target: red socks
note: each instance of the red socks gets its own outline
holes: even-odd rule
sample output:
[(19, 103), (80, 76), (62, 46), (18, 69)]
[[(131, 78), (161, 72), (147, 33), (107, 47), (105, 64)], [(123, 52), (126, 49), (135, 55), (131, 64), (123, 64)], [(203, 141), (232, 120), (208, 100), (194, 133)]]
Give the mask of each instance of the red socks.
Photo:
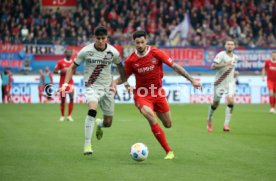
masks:
[(60, 103), (60, 105), (61, 115), (64, 116), (65, 108), (65, 103)]
[(72, 111), (73, 111), (74, 102), (72, 101), (73, 102), (70, 101), (68, 109), (68, 116), (71, 116)]
[(274, 108), (275, 106), (275, 97), (273, 96), (269, 96), (269, 100), (271, 108)]
[(151, 129), (154, 135), (159, 142), (166, 152), (167, 154), (170, 150), (171, 152), (171, 149), (168, 144), (164, 133), (162, 129), (159, 125), (160, 124), (155, 123), (157, 124), (151, 125)]

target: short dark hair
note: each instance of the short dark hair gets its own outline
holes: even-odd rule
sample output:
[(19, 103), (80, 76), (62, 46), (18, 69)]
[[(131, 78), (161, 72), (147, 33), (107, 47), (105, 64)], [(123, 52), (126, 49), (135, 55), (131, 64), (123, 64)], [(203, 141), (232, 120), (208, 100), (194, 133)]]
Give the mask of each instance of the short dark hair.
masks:
[(145, 39), (147, 35), (145, 31), (141, 30), (134, 32), (133, 36), (133, 40), (135, 40), (137, 38), (141, 37), (145, 37)]
[(234, 39), (226, 39), (225, 44), (229, 41), (233, 42), (236, 46), (236, 43)]
[(104, 27), (102, 26), (100, 26), (96, 28), (94, 32), (94, 35), (97, 36), (106, 36), (107, 34), (107, 29)]
[(273, 49), (272, 54), (275, 53), (276, 53), (276, 50), (274, 50)]

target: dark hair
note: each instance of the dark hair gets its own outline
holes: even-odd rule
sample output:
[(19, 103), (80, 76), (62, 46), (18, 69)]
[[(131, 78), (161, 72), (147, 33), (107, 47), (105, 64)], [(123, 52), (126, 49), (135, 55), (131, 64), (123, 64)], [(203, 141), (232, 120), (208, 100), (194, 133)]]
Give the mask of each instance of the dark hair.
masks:
[(233, 42), (235, 45), (236, 43), (234, 39), (226, 39), (225, 44), (229, 41)]
[(145, 39), (147, 35), (145, 31), (141, 30), (134, 32), (133, 36), (133, 40), (135, 40), (137, 38), (141, 37), (145, 37)]
[(275, 53), (276, 53), (276, 50), (274, 50), (273, 49), (272, 54)]
[(100, 26), (96, 28), (94, 32), (94, 35), (97, 36), (106, 36), (107, 34), (107, 29), (104, 27), (102, 26)]

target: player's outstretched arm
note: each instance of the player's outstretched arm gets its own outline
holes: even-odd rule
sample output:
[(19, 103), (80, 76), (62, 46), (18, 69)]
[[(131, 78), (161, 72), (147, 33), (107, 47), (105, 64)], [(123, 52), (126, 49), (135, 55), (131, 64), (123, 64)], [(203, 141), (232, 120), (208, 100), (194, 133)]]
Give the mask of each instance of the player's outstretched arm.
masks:
[(172, 67), (175, 71), (176, 72), (184, 77), (192, 83), (195, 88), (200, 89), (201, 89), (201, 83), (190, 76), (190, 75), (184, 68), (179, 65), (175, 63), (173, 63)]
[(67, 70), (64, 84), (65, 86), (66, 87), (68, 83), (72, 78), (73, 73), (76, 71), (77, 66), (74, 62), (73, 64), (71, 64), (69, 68)]

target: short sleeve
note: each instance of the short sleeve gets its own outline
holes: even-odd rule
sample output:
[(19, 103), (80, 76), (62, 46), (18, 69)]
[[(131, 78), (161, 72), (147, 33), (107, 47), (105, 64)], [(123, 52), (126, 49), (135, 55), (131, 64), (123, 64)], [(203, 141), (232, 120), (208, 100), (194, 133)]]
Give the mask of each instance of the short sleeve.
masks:
[(214, 59), (214, 62), (219, 64), (220, 63), (222, 62), (222, 54), (220, 53), (216, 55)]
[(78, 67), (85, 59), (85, 53), (86, 55), (85, 50), (84, 48), (79, 52), (78, 52), (77, 56), (74, 61), (74, 62)]
[(163, 51), (159, 49), (155, 48), (153, 49), (154, 55), (154, 56), (159, 60), (171, 67), (174, 63), (172, 59)]
[(114, 50), (113, 55), (114, 53), (113, 62), (114, 64), (118, 64), (121, 63), (121, 58), (119, 53), (114, 47)]

